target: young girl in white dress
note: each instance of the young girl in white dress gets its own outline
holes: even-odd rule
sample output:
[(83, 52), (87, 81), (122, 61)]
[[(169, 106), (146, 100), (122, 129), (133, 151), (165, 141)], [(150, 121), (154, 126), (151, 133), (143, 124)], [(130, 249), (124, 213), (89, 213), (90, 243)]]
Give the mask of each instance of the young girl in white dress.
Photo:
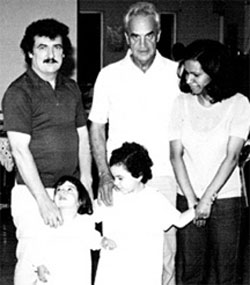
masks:
[(62, 176), (55, 186), (54, 202), (61, 211), (64, 220), (63, 225), (57, 228), (51, 228), (45, 225), (43, 229), (37, 233), (37, 238), (34, 243), (33, 250), (29, 255), (33, 265), (35, 275), (33, 284), (63, 285), (67, 285), (71, 284), (78, 285), (82, 284), (87, 285), (91, 285), (91, 249), (99, 249), (101, 246), (101, 236), (95, 229), (95, 222), (92, 214), (93, 212), (91, 200), (83, 184), (76, 178), (69, 176)]
[(189, 223), (194, 217), (194, 209), (190, 209), (181, 214), (177, 209), (173, 207), (163, 195), (155, 189), (148, 187), (146, 183), (152, 176), (151, 170), (152, 162), (146, 149), (135, 143), (124, 143), (120, 148), (113, 151), (110, 160), (110, 167), (115, 183), (116, 188), (114, 192), (113, 201), (113, 206), (108, 207), (103, 204), (96, 207), (95, 212), (96, 216), (103, 222), (103, 234), (115, 242), (116, 247), (111, 250), (101, 251), (100, 258), (95, 281), (95, 285), (136, 285), (140, 284), (147, 285), (160, 285), (161, 281), (163, 257), (163, 232), (172, 226), (182, 227)]

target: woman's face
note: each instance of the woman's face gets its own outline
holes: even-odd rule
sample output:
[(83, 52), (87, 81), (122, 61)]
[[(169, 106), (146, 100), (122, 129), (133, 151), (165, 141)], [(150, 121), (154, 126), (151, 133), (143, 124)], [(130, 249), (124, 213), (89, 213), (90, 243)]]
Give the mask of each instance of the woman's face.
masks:
[(201, 66), (201, 65), (198, 61), (194, 60), (186, 60), (184, 64), (184, 66), (186, 73), (186, 82), (189, 86), (193, 95), (207, 95), (204, 88), (211, 82), (211, 80), (210, 76), (206, 73), (204, 71)]

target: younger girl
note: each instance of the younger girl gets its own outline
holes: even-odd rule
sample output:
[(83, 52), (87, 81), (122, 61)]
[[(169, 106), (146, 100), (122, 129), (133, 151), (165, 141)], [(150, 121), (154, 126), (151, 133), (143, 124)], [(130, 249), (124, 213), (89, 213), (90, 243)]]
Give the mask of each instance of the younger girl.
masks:
[(100, 235), (95, 229), (95, 223), (92, 217), (92, 203), (87, 191), (81, 182), (76, 178), (69, 176), (64, 176), (59, 179), (55, 186), (54, 202), (61, 211), (64, 222), (63, 225), (57, 228), (51, 228), (44, 226), (43, 230), (37, 234), (37, 238), (34, 244), (34, 249), (30, 255), (36, 275), (36, 280), (33, 284), (38, 284), (59, 285), (67, 285), (72, 284), (77, 285), (82, 284), (91, 285), (91, 253), (90, 249), (99, 249), (101, 241)]
[(135, 143), (124, 143), (120, 148), (113, 151), (110, 161), (110, 167), (116, 188), (113, 195), (113, 206), (109, 207), (102, 205), (96, 207), (96, 214), (103, 223), (103, 234), (115, 242), (116, 246), (113, 250), (101, 252), (96, 278), (96, 285), (128, 285), (136, 285), (140, 284), (147, 285), (160, 285), (161, 281), (163, 257), (163, 232), (173, 225), (178, 227), (182, 227), (189, 223), (194, 217), (194, 210), (190, 209), (182, 214), (173, 207), (161, 193), (146, 185), (147, 181), (152, 178), (151, 168), (152, 162), (146, 149)]

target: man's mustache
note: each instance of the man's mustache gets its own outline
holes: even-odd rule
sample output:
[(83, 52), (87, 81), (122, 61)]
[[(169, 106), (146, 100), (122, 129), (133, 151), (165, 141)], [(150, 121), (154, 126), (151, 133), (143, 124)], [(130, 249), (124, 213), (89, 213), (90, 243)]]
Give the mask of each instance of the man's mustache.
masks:
[(48, 58), (44, 60), (44, 63), (58, 63), (58, 61), (53, 58)]

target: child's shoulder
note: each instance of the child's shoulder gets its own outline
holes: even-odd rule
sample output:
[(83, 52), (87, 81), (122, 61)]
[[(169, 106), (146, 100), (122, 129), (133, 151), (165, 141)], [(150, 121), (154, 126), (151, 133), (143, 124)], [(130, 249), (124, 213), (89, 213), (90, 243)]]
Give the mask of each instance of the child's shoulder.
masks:
[(157, 188), (151, 186), (147, 186), (147, 184), (144, 190), (144, 195), (151, 199), (161, 200), (163, 199), (167, 201), (168, 201), (165, 197)]
[(83, 214), (77, 214), (76, 218), (74, 220), (74, 224), (79, 225), (90, 225), (94, 223), (94, 217), (93, 215)]
[(165, 208), (166, 207), (174, 208), (171, 204), (169, 200), (156, 188), (151, 186), (146, 186), (145, 189), (145, 195), (147, 195), (149, 200), (150, 199), (152, 200), (150, 201), (157, 203), (155, 204), (161, 205)]

